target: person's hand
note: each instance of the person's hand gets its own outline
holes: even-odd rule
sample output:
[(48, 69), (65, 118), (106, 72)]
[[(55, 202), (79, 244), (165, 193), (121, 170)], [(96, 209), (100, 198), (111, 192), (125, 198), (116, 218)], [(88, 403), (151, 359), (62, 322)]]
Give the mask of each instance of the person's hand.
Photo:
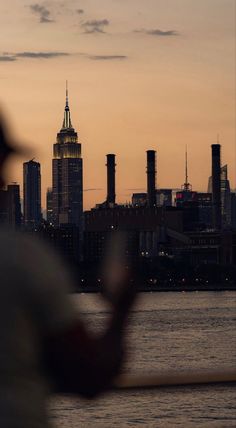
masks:
[(110, 241), (107, 250), (107, 256), (104, 263), (102, 276), (103, 278), (103, 297), (113, 306), (114, 310), (124, 314), (128, 312), (135, 298), (135, 287), (133, 277), (133, 273), (131, 267), (127, 264), (127, 260), (125, 256), (125, 251), (126, 235), (120, 232), (116, 232)]

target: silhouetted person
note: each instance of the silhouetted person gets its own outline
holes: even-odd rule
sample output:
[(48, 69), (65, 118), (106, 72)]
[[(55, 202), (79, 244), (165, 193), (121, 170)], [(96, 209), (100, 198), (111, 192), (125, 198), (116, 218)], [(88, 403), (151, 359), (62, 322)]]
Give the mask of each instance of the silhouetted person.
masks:
[[(53, 252), (43, 245), (19, 233), (7, 230), (1, 226), (0, 231), (0, 428), (44, 428), (48, 426), (47, 405), (48, 396), (51, 391), (76, 393), (86, 397), (92, 397), (109, 387), (113, 378), (119, 371), (121, 365), (123, 352), (123, 329), (133, 297), (132, 289), (121, 284), (121, 291), (113, 305), (113, 312), (104, 334), (97, 337), (88, 332), (71, 300), (69, 292), (73, 287), (73, 282), (62, 262)], [(0, 187), (4, 185), (2, 168), (9, 154), (14, 150), (7, 138), (1, 119), (0, 121)]]

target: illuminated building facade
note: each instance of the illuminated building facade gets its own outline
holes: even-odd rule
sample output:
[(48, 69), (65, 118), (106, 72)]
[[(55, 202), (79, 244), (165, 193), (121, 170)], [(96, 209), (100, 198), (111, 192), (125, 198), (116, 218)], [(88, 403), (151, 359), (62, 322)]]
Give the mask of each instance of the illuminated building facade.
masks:
[(82, 172), (83, 170), (81, 152), (81, 145), (78, 141), (78, 135), (72, 125), (68, 100), (68, 90), (66, 90), (66, 103), (62, 128), (57, 135), (57, 141), (53, 147), (53, 154), (52, 169), (53, 173), (52, 182), (52, 212), (53, 225), (56, 227), (67, 224), (73, 225), (80, 228), (82, 234), (83, 218), (83, 179)]

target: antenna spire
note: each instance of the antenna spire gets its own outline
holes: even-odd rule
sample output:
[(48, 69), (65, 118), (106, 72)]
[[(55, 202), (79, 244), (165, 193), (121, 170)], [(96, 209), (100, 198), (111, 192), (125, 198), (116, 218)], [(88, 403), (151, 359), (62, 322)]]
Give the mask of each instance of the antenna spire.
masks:
[(70, 111), (69, 105), (68, 88), (68, 82), (66, 79), (66, 103), (65, 107), (64, 118), (63, 122), (62, 129), (72, 129), (73, 127), (71, 122)]
[(69, 107), (68, 94), (68, 82), (66, 79), (66, 106)]
[(185, 184), (188, 184), (188, 157), (187, 146), (186, 144), (185, 151)]
[(187, 146), (186, 144), (185, 151), (185, 182), (183, 186), (182, 187), (183, 190), (187, 192), (192, 190), (192, 186), (191, 185), (188, 181), (188, 155)]

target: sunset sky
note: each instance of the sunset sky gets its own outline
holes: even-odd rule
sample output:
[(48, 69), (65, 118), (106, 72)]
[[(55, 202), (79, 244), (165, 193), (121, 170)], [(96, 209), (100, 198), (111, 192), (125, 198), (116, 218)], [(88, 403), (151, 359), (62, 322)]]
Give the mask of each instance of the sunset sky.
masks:
[[(73, 127), (78, 131), (84, 160), (84, 197), (85, 209), (105, 200), (106, 185), (105, 153), (115, 153), (117, 157), (117, 200), (123, 202), (130, 200), (131, 194), (136, 191), (144, 191), (146, 187), (146, 149), (157, 149), (157, 184), (161, 187), (180, 187), (184, 180), (184, 151), (187, 143), (189, 155), (189, 178), (194, 190), (206, 190), (211, 167), (210, 154), (210, 145), (216, 142), (218, 132), (222, 149), (222, 164), (227, 163), (229, 167), (231, 186), (236, 188), (235, 94), (235, 0), (50, 0), (46, 1), (36, 0), (1, 0), (0, 8), (0, 106), (7, 116), (19, 141), (30, 147), (33, 155), (41, 164), (43, 205), (45, 206), (45, 189), (51, 185), (51, 169), (52, 147), (62, 123), (65, 100), (65, 80), (69, 80), (69, 95)], [(29, 159), (20, 158), (12, 160), (8, 174), (9, 181), (16, 181), (22, 184), (22, 162)]]

